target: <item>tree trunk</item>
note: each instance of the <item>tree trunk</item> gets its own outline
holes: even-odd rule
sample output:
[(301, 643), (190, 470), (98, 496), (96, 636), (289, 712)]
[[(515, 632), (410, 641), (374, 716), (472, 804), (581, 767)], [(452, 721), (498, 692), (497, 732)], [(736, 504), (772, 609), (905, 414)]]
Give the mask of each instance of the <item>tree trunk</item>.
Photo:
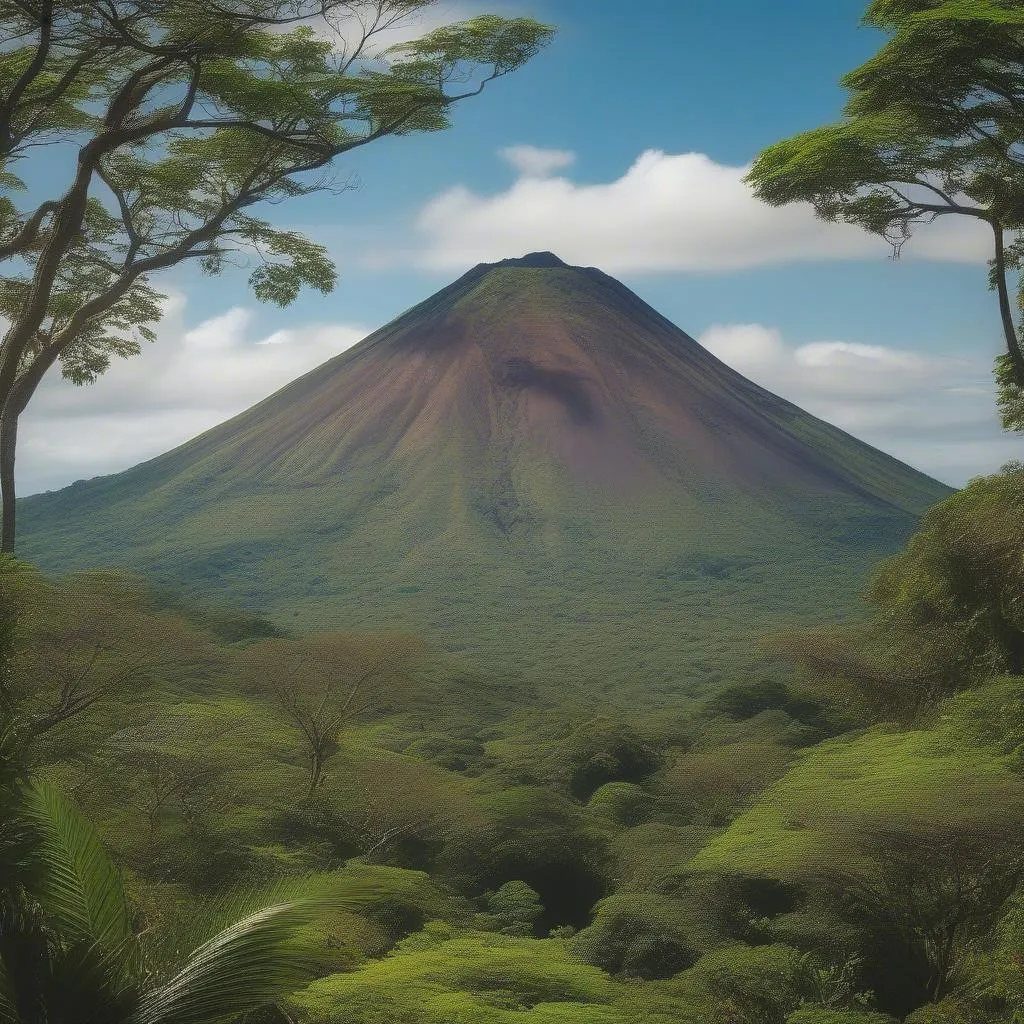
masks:
[(39, 353), (28, 368), (13, 384), (7, 396), (6, 403), (0, 400), (0, 406), (4, 411), (0, 418), (0, 515), (2, 519), (2, 529), (0, 533), (0, 552), (14, 553), (16, 540), (15, 483), (14, 477), (19, 420), (47, 371), (53, 366), (60, 354), (60, 345), (53, 345)]
[(18, 416), (14, 414), (0, 417), (0, 514), (2, 521), (0, 528), (0, 552), (13, 553), (15, 549), (15, 462), (17, 438)]
[(308, 785), (305, 802), (310, 804), (321, 784), (323, 771), (323, 756), (317, 749), (311, 750)]
[(998, 221), (992, 220), (995, 258), (994, 263), (996, 290), (998, 294), (1000, 313), (1004, 337), (1016, 378), (1015, 382), (1018, 387), (1024, 388), (1024, 354), (1021, 350), (1014, 322), (1006, 278), (1006, 268), (1004, 242), (1004, 229)]

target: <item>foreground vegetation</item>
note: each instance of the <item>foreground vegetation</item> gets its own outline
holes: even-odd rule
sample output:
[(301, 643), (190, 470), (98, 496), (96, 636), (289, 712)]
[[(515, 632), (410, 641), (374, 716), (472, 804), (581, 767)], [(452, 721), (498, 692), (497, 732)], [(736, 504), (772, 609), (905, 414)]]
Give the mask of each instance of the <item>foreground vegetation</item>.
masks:
[[(121, 920), (137, 940), (138, 977), (161, 978), (161, 958), (191, 920), (226, 923), (225, 891), (249, 908), (274, 885), (319, 892), (333, 879), (334, 903), (317, 903), (303, 930), (309, 981), (284, 986), (281, 1020), (354, 1024), (541, 1021), (826, 1024), (1011, 1022), (1024, 1012), (1024, 859), (1018, 839), (1024, 823), (1024, 678), (1020, 673), (1024, 467), (1011, 465), (935, 506), (903, 552), (879, 565), (860, 621), (764, 637), (762, 672), (740, 676), (708, 698), (626, 714), (535, 694), (535, 701), (398, 634), (287, 634), (254, 616), (192, 604), (119, 574), (80, 574), (53, 582), (21, 562), (4, 567), (9, 653), (3, 689), (12, 739), (32, 786), (85, 832), (90, 821), (119, 869), (112, 874), (134, 909)], [(46, 917), (48, 904), (30, 885), (19, 896)]]
[[(205, 606), (119, 573), (83, 573), (56, 580), (8, 557), (0, 572), (0, 1024), (208, 1024), (245, 1018), (253, 1024), (704, 1024), (1022, 1024), (1024, 1010), (1024, 465), (1013, 464), (935, 505), (904, 549), (878, 566), (859, 620), (774, 631), (742, 666), (719, 665), (713, 687), (680, 687), (641, 707), (594, 706), (600, 690), (530, 689), (395, 633), (293, 633), (251, 614)], [(1019, 229), (1019, 3), (873, 0), (868, 18), (895, 35), (879, 58), (849, 80), (860, 92), (845, 124), (772, 149), (753, 174), (768, 201), (814, 200), (821, 216), (847, 218), (903, 241), (920, 214), (980, 216), (994, 227), (993, 273), (1008, 349), (999, 366), (1005, 424), (1019, 427), (1022, 353), (1009, 313), (1008, 271), (1021, 266), (1020, 246), (1002, 247), (1005, 232)], [(87, 153), (79, 182), (63, 203), (23, 222), (13, 206), (0, 209), (12, 253), (37, 264), (33, 283), (8, 278), (3, 300), (13, 326), (0, 347), (0, 459), (8, 548), (18, 376), (68, 353), (46, 345), (78, 322), (88, 282), (106, 294), (110, 278), (60, 277), (121, 230), (84, 204), (92, 163)], [(62, 53), (59, 77), (46, 74), (53, 5), (40, 4), (38, 61), (6, 51), (7, 116), (27, 102), (32, 127), (75, 135), (110, 82), (83, 79), (88, 63)], [(482, 18), (468, 34), (436, 32), (390, 84), (402, 87), (484, 52), (496, 76), (530, 56), (548, 30)], [(103, 127), (145, 132), (171, 115), (142, 105), (149, 92), (183, 84), (182, 69), (147, 69), (149, 52), (116, 16), (101, 44), (139, 59)], [(304, 82), (327, 53), (308, 33), (278, 36), (254, 27), (239, 55), (293, 57)], [(70, 361), (71, 375), (95, 376), (113, 351), (100, 323), (81, 362)], [(305, 278), (294, 265), (253, 283), (285, 300)], [(154, 5), (157, 29), (198, 41), (175, 5)], [(188, 53), (185, 117), (201, 88), (204, 51)], [(347, 141), (325, 135), (335, 94), (329, 91), (313, 136), (332, 153)], [(930, 187), (946, 205), (906, 200), (894, 185)], [(424, 129), (443, 127), (448, 98), (433, 92)], [(145, 324), (155, 297), (145, 290), (130, 319), (113, 327)], [(810, 532), (838, 528), (829, 509), (811, 510)], [(725, 576), (722, 565), (675, 566), (676, 575)], [(636, 695), (655, 690), (638, 653)], [(794, 587), (807, 587), (796, 562), (780, 562)], [(397, 0), (384, 8), (413, 11), (429, 0)], [(980, 205), (966, 208), (942, 195), (947, 187)], [(374, 110), (388, 97), (362, 91)], [(23, 141), (8, 130), (6, 156)]]

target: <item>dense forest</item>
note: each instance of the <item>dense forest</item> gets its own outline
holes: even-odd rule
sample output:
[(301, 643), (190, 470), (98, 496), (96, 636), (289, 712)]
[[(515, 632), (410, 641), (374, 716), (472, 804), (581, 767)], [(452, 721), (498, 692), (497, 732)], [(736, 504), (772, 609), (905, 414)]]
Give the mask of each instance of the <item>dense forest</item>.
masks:
[[(904, 1019), (912, 1023), (1011, 1021), (1024, 1011), (1020, 833), (1024, 823), (1021, 561), (1024, 466), (1011, 465), (931, 509), (905, 550), (877, 567), (861, 621), (763, 637), (763, 669), (690, 706), (615, 714), (539, 691), (525, 711), (522, 690), (472, 673), (409, 636), (333, 633), (289, 635), (246, 613), (191, 604), (124, 575), (92, 573), (48, 580), (21, 562), (4, 572), (6, 750), (4, 859), (39, 908), (15, 923), (40, 937), (19, 950), (43, 981), (120, 991), (124, 1005), (171, 974), (187, 940), (197, 944), (224, 923), (233, 906), (271, 905), (282, 887), (318, 893), (301, 931), (310, 974), (268, 1019), (335, 1023), (563, 1021), (836, 1024)], [(116, 878), (136, 949), (138, 967), (109, 923)], [(17, 994), (23, 978), (11, 971), (4, 983)]]
[[(51, 367), (84, 385), (151, 339), (162, 308), (149, 276), (194, 257), (207, 275), (223, 272), (237, 246), (262, 254), (250, 281), (257, 297), (287, 306), (304, 286), (329, 292), (335, 275), (325, 248), (246, 212), (332, 186), (321, 173), (337, 155), (381, 138), (445, 129), (450, 107), (533, 59), (553, 30), (530, 20), (482, 16), (398, 45), (368, 71), (359, 45), (341, 55), (301, 21), (351, 9), (393, 18), (431, 6), (432, 0), (354, 0), (350, 3), (0, 0), (0, 317), (0, 493), (0, 1024), (951, 1024), (1021, 1024), (1024, 1002), (1024, 463), (1010, 463), (931, 506), (900, 551), (875, 563), (857, 614), (780, 624), (739, 647), (708, 630), (693, 642), (701, 677), (652, 678), (640, 652), (629, 685), (582, 687), (564, 670), (581, 656), (559, 652), (564, 679), (485, 666), (410, 630), (303, 629), (127, 571), (46, 572), (15, 555), (14, 460), (19, 419)], [(769, 147), (754, 164), (748, 181), (767, 203), (811, 202), (821, 219), (853, 222), (901, 246), (917, 223), (949, 214), (982, 220), (993, 229), (992, 275), (1007, 349), (995, 368), (1004, 427), (1024, 428), (1024, 363), (1009, 294), (1021, 262), (1024, 15), (1018, 0), (873, 0), (867, 21), (891, 36), (876, 58), (843, 80), (853, 94), (842, 122)], [(67, 193), (45, 201), (12, 171), (37, 145), (80, 146)], [(837, 539), (874, 560), (879, 532), (870, 519)], [(779, 563), (777, 592), (805, 584), (798, 565)], [(702, 588), (729, 575), (712, 561), (697, 574)], [(53, 507), (79, 504), (72, 487)]]

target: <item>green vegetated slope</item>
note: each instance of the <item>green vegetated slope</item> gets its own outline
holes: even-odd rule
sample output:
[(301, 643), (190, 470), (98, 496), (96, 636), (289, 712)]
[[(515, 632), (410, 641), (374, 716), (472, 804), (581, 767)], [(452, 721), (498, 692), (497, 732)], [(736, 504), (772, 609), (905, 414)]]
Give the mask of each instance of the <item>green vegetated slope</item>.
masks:
[(272, 888), (276, 880), (330, 874), (367, 893), (363, 901), (319, 920), (317, 976), (285, 1000), (288, 1019), (305, 1024), (699, 1024), (1016, 1024), (1024, 1010), (1024, 851), (1024, 680), (1017, 657), (1024, 648), (1024, 466), (978, 480), (929, 511), (905, 550), (876, 570), (871, 600), (856, 620), (787, 639), (789, 658), (802, 667), (786, 681), (763, 670), (736, 673), (716, 694), (663, 707), (639, 702), (623, 711), (571, 690), (538, 694), (439, 657), (413, 636), (339, 632), (288, 636), (258, 617), (202, 606), (119, 575), (85, 574), (53, 583), (20, 568), (4, 697), (26, 730), (33, 767), (74, 798), (123, 868), (145, 942), (166, 942), (215, 909), (224, 887)]
[(20, 502), (21, 554), (48, 570), (123, 565), (259, 612), (292, 629), (400, 627), (487, 667), (612, 692), (671, 696), (723, 680), (731, 667), (751, 663), (752, 634), (782, 617), (848, 613), (873, 559), (897, 549), (922, 511), (949, 489), (743, 379), (617, 282), (596, 270), (566, 266), (548, 253), (477, 268), (360, 343), (229, 422), (146, 464)]

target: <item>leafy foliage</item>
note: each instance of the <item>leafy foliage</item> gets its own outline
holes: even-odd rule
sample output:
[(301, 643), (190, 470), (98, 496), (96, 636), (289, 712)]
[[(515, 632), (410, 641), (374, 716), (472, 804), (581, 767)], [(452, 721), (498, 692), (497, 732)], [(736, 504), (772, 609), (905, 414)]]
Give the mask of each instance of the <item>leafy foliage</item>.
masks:
[(303, 931), (329, 908), (357, 903), (361, 893), (333, 880), (312, 900), (308, 895), (264, 906), (219, 931), (177, 964), (167, 980), (160, 980), (160, 964), (151, 963), (132, 928), (132, 917), (120, 875), (89, 824), (49, 784), (37, 782), (24, 789), (20, 805), (5, 799), (6, 827), (16, 827), (23, 819), (29, 839), (29, 857), (16, 865), (15, 888), (5, 893), (0, 908), (0, 1011), (12, 1024), (82, 1014), (84, 1019), (133, 1024), (163, 1024), (170, 1021), (204, 1024), (229, 1020), (271, 1002), (308, 978), (318, 962), (318, 944)]
[(635, 1024), (683, 1019), (643, 1006), (633, 989), (610, 982), (600, 971), (580, 964), (555, 940), (526, 940), (503, 936), (475, 934), (456, 935), (449, 929), (436, 926), (400, 945), (396, 953), (353, 974), (337, 974), (313, 983), (290, 1001), (299, 1020), (313, 1024), (384, 1024), (399, 1020), (413, 1024), (440, 1024), (454, 1019), (479, 1024), (514, 1024), (541, 1021), (562, 1024)]
[(494, 892), (486, 895), (485, 899), (488, 911), (499, 931), (505, 934), (517, 936), (529, 936), (533, 934), (538, 920), (544, 911), (537, 892), (524, 882), (514, 880), (505, 883)]
[(747, 177), (759, 197), (774, 205), (808, 201), (826, 221), (844, 220), (884, 237), (894, 246), (894, 257), (917, 225), (947, 216), (967, 217), (989, 225), (993, 234), (990, 284), (997, 291), (1007, 353), (999, 371), (1004, 410), (1016, 400), (1007, 385), (1024, 386), (1024, 360), (1010, 303), (1008, 276), (1019, 268), (1023, 251), (1016, 242), (1007, 245), (1004, 237), (1024, 224), (1021, 166), (1021, 98), (1024, 88), (1021, 42), (1024, 25), (1014, 4), (954, 2), (940, 0), (872, 0), (863, 20), (890, 36), (876, 55), (840, 80), (850, 93), (843, 120), (774, 144), (760, 154)]
[(866, 595), (875, 612), (871, 618), (856, 624), (777, 634), (763, 639), (763, 646), (775, 656), (794, 662), (810, 677), (813, 686), (846, 711), (870, 719), (910, 723), (932, 711), (940, 699), (1001, 672), (1024, 672), (1024, 621), (1021, 617), (1022, 586), (1019, 554), (1024, 538), (1019, 531), (1024, 500), (1022, 466), (1011, 462), (999, 474), (976, 478), (965, 488), (928, 511), (903, 551), (877, 565)]
[[(1019, 470), (1010, 466), (933, 508), (903, 552), (880, 566), (870, 590), (877, 617), (832, 634), (848, 646), (843, 676), (818, 681), (812, 697), (765, 667), (685, 704), (620, 712), (567, 690), (524, 708), (523, 693), (435, 655), (409, 637), (328, 632), (298, 637), (107, 573), (52, 581), (9, 560), (0, 593), (22, 606), (2, 619), (10, 759), (0, 779), (0, 814), (32, 826), (4, 829), (0, 857), (32, 899), (11, 902), (0, 925), (0, 956), (40, 992), (27, 963), (44, 963), (69, 994), (103, 1019), (229, 1020), (203, 992), (252, 997), (301, 985), (291, 967), (322, 975), (286, 1008), (292, 1020), (338, 1024), (553, 1021), (619, 1024), (885, 1024), (900, 1017), (924, 1024), (1005, 1024), (1020, 1008), (1019, 835), (1024, 823), (1024, 676), (1011, 674), (1017, 581)], [(30, 685), (62, 663), (84, 666), (98, 636), (113, 659), (94, 700), (25, 746), (26, 730), (62, 687)], [(284, 685), (301, 712), (329, 722), (321, 783), (305, 801), (310, 769), (296, 718), (279, 696)], [(142, 678), (116, 671), (117, 659), (140, 628), (167, 641)], [(100, 829), (102, 845), (68, 801), (25, 788), (27, 756), (55, 784), (73, 794)], [(110, 955), (83, 957), (80, 935), (126, 936)], [(291, 907), (305, 891), (311, 916), (260, 916), (265, 907)], [(241, 881), (257, 895), (221, 904), (211, 893)], [(873, 690), (852, 670), (871, 658)], [(348, 895), (318, 896), (336, 882)], [(106, 847), (128, 870), (113, 870)]]
[(649, 979), (670, 977), (692, 964), (697, 957), (684, 921), (680, 921), (679, 907), (661, 897), (627, 891), (607, 897), (597, 905), (593, 922), (572, 939), (572, 949), (586, 961), (612, 974)]
[[(941, 731), (896, 734), (876, 730), (858, 738), (824, 744), (767, 791), (754, 807), (739, 817), (721, 837), (713, 841), (691, 862), (694, 868), (789, 879), (828, 896), (848, 920), (902, 944), (908, 957), (925, 965), (924, 989), (933, 1000), (946, 994), (957, 965), (963, 963), (980, 937), (993, 927), (1018, 881), (1022, 864), (1014, 836), (1024, 818), (1024, 787), (998, 753)], [(842, 816), (829, 808), (842, 805)]]

